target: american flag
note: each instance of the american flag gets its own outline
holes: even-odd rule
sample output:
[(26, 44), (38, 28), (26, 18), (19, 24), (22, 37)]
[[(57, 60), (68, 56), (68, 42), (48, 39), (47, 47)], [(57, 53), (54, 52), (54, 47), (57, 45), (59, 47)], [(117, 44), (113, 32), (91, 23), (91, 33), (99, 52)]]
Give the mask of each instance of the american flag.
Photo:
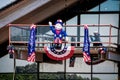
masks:
[(89, 36), (88, 26), (86, 25), (84, 25), (84, 40), (83, 53), (83, 58), (85, 62), (90, 62), (91, 61), (90, 54), (90, 45), (89, 38), (88, 34)]
[(13, 54), (15, 53), (15, 47), (13, 45), (9, 45), (7, 48), (9, 55), (10, 53), (10, 58), (13, 58)]
[(28, 46), (28, 59), (26, 59), (30, 62), (34, 62), (35, 60), (35, 41), (36, 29), (36, 25), (32, 24), (30, 27), (30, 34)]

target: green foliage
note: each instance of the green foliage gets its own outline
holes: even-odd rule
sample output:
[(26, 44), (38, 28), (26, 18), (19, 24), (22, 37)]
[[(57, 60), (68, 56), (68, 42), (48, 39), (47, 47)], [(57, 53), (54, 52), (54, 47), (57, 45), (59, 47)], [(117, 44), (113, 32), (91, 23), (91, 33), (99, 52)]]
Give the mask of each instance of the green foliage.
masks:
[[(67, 75), (64, 76), (64, 74), (40, 74), (40, 79), (53, 80), (65, 80), (64, 78), (66, 78), (66, 80), (87, 80), (91, 80), (88, 78), (83, 78), (80, 76), (75, 75), (77, 74)], [(93, 80), (101, 80), (98, 78), (93, 78)]]
[(93, 77), (93, 80), (101, 80), (99, 78)]
[(0, 80), (13, 80), (13, 75), (11, 74), (0, 74)]
[[(64, 80), (65, 76), (66, 78), (66, 80), (91, 80), (88, 78), (83, 78), (80, 76), (75, 75), (77, 74), (69, 75), (65, 75), (64, 77), (64, 74), (47, 74), (43, 73), (45, 74), (40, 74), (40, 75), (39, 79), (52, 80)], [(16, 80), (37, 80), (37, 75), (35, 74), (16, 74), (15, 79)], [(13, 74), (0, 74), (0, 80), (13, 80)], [(101, 80), (98, 78), (94, 77), (93, 80)]]
[(22, 74), (17, 74), (15, 80), (37, 80), (36, 74), (24, 74), (20, 75)]
[(32, 63), (34, 64), (29, 64), (25, 66), (20, 67), (22, 66), (18, 67), (20, 66), (16, 67), (16, 72), (19, 73), (30, 73), (37, 72), (37, 67), (36, 63)]
[(71, 75), (66, 75), (66, 79), (69, 80), (82, 80), (84, 79), (80, 76), (78, 76), (75, 74)]

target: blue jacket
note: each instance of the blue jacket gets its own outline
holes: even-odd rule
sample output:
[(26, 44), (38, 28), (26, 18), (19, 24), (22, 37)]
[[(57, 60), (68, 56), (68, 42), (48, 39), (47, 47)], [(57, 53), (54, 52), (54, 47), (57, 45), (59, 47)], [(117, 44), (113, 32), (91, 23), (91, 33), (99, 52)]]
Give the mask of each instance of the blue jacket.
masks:
[(53, 27), (55, 26), (50, 26), (50, 30), (54, 33), (54, 41), (57, 37), (58, 38), (62, 40), (62, 38), (67, 36), (66, 32), (62, 29), (61, 30), (57, 30)]

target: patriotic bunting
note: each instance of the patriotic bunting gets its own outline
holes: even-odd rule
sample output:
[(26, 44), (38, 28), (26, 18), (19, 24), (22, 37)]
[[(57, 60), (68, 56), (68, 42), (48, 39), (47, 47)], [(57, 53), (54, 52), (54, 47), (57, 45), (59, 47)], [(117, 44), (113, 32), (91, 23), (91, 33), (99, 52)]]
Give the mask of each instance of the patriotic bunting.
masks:
[(62, 48), (63, 49), (58, 50), (53, 47), (48, 48), (50, 47), (44, 47), (44, 49), (48, 57), (54, 60), (64, 60), (71, 57), (73, 55), (74, 51), (74, 46), (70, 46), (66, 47), (66, 46)]
[(36, 25), (32, 24), (34, 25), (31, 25), (30, 30), (30, 34), (28, 46), (28, 59), (26, 59), (30, 62), (34, 62), (35, 60), (35, 41), (36, 29)]

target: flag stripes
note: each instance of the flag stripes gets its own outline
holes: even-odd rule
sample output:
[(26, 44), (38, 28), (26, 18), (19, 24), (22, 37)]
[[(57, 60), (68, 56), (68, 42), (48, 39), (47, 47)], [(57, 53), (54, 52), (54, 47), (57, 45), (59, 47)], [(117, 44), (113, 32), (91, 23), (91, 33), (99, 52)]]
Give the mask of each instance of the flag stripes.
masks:
[(84, 62), (90, 62), (91, 60), (90, 56), (88, 56), (84, 51), (83, 53), (83, 58)]
[(27, 61), (30, 62), (35, 62), (35, 53), (34, 52), (29, 56), (28, 57)]

